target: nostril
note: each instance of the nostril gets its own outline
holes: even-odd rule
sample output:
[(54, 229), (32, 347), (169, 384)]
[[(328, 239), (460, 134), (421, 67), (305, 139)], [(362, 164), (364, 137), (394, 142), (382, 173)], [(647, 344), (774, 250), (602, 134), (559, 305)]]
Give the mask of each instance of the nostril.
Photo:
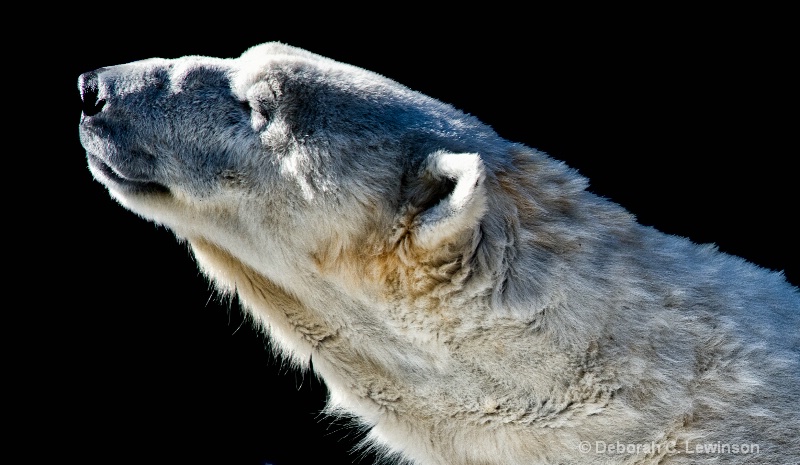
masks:
[(98, 75), (98, 71), (93, 71), (82, 74), (79, 78), (78, 86), (82, 102), (82, 111), (85, 116), (92, 116), (98, 114), (103, 108), (106, 102), (105, 99), (98, 99), (99, 94)]

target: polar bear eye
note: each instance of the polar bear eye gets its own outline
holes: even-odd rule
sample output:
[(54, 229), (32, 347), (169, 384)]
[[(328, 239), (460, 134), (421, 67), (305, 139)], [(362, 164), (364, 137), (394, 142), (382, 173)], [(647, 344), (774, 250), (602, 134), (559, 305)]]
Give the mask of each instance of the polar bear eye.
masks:
[(245, 100), (241, 101), (239, 101), (239, 104), (244, 111), (248, 112), (248, 113), (252, 111), (253, 109), (251, 106), (249, 101)]

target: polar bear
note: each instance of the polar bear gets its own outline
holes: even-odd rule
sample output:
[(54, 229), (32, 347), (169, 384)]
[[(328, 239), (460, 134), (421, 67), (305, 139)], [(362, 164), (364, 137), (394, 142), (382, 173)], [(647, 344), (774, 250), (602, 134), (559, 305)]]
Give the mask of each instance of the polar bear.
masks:
[(369, 430), (366, 445), (399, 462), (425, 465), (786, 463), (800, 461), (800, 292), (781, 275), (714, 249), (640, 225), (621, 206), (588, 192), (586, 178), (543, 152), (504, 139), (478, 119), (375, 73), (281, 43), (265, 43), (229, 59), (196, 56), (146, 60), (99, 69), (80, 75), (78, 85), (83, 102), (80, 135), (92, 174), (124, 208), (168, 229), (190, 246), (202, 271), (222, 292), (235, 293), (254, 320), (298, 369), (313, 368), (329, 388), (327, 414), (352, 417)]

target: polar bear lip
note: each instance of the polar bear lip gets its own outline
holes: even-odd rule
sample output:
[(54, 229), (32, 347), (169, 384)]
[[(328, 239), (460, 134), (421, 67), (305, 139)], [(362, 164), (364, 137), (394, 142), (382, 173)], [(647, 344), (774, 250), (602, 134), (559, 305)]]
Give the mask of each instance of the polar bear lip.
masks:
[(156, 182), (144, 180), (131, 179), (123, 176), (115, 170), (101, 158), (88, 152), (87, 153), (88, 161), (94, 173), (100, 177), (103, 184), (111, 185), (128, 193), (168, 193), (169, 189), (165, 186)]

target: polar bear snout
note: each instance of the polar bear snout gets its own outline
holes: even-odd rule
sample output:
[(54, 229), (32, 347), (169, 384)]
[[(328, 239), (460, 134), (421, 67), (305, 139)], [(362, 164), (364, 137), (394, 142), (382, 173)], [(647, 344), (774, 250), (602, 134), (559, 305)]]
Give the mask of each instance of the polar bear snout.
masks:
[(105, 105), (106, 100), (99, 97), (98, 73), (102, 71), (102, 67), (101, 69), (81, 74), (78, 81), (78, 86), (82, 102), (82, 111), (84, 116), (90, 117), (99, 113)]
[(79, 129), (80, 140), (86, 151), (88, 165), (95, 179), (119, 193), (148, 195), (170, 192), (159, 173), (159, 167), (156, 156), (145, 149), (139, 141), (141, 136), (131, 122), (130, 114), (126, 112), (126, 105), (121, 104), (119, 94), (121, 89), (118, 82), (120, 74), (113, 68), (101, 68), (81, 74), (78, 79), (78, 88), (82, 104), (82, 112)]

